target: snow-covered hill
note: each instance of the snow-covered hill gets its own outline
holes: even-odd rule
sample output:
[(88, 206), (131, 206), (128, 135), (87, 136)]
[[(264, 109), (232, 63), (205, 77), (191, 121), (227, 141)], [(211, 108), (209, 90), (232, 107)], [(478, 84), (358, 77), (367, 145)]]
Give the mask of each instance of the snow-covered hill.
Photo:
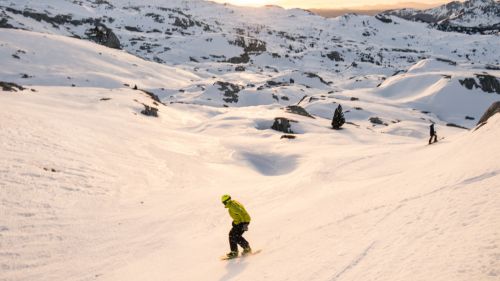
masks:
[(427, 10), (406, 9), (385, 11), (382, 15), (394, 15), (409, 20), (430, 23), (436, 28), (440, 30), (469, 33), (496, 34), (500, 34), (500, 2), (496, 0), (469, 0), (464, 2), (454, 1), (436, 8), (427, 9)]
[[(499, 36), (492, 35), (469, 35), (436, 31), (421, 23), (409, 22), (396, 17), (380, 19), (376, 17), (349, 15), (333, 19), (326, 19), (301, 10), (286, 10), (276, 7), (246, 8), (201, 1), (154, 1), (135, 3), (128, 1), (76, 1), (53, 0), (46, 2), (24, 0), (15, 2), (3, 1), (0, 9), (4, 18), (2, 26), (87, 39), (118, 48), (148, 60), (171, 66), (199, 77), (188, 85), (178, 86), (174, 82), (151, 86), (146, 82), (135, 81), (165, 101), (224, 106), (247, 106), (265, 104), (292, 105), (301, 100), (304, 107), (310, 107), (309, 101), (318, 100), (332, 113), (331, 102), (343, 98), (343, 94), (372, 91), (386, 79), (395, 80), (409, 75), (403, 73), (422, 60), (436, 60), (453, 65), (437, 75), (451, 76), (449, 85), (468, 79), (468, 89), (480, 89), (478, 73), (498, 81), (499, 58), (493, 50), (500, 44)], [(9, 81), (27, 84), (39, 83), (22, 59), (24, 50), (11, 48), (11, 56), (6, 59), (20, 65), (18, 73), (10, 73)], [(481, 109), (455, 112), (456, 118), (442, 120), (468, 127), (475, 125), (466, 116), (477, 118), (482, 113), (482, 106), (491, 101), (493, 94), (475, 94)], [(415, 104), (417, 110), (429, 112), (435, 108), (427, 102)], [(452, 86), (453, 90), (472, 96), (466, 87)], [(500, 93), (497, 81), (485, 91)], [(427, 88), (434, 84), (435, 78), (428, 83), (420, 86)], [(86, 76), (82, 84), (95, 83)]]
[[(430, 29), (424, 24), (405, 21), (393, 16), (391, 24), (372, 17), (349, 15), (335, 19), (324, 19), (301, 10), (243, 8), (200, 1), (19, 1), (1, 1), (0, 42), (0, 259), (0, 280), (313, 280), (497, 280), (500, 275), (500, 207), (498, 203), (500, 114), (493, 115), (480, 129), (464, 130), (456, 126), (474, 127), (489, 104), (500, 100), (498, 57), (493, 51), (499, 42), (498, 36), (446, 33)], [(223, 263), (217, 258), (228, 251), (227, 238), (231, 220), (218, 199), (227, 192), (244, 204), (253, 218), (246, 236), (254, 249), (264, 249), (258, 256)], [(270, 128), (276, 117), (289, 118), (295, 138), (289, 139)], [(347, 122), (341, 130), (331, 130), (330, 120), (337, 105), (342, 104)], [(427, 146), (428, 125), (435, 121), (440, 142)], [(121, 49), (104, 47), (92, 41), (112, 38), (110, 30), (120, 42)], [(315, 118), (297, 114), (290, 105), (298, 105)], [(95, 25), (98, 17), (107, 29)]]

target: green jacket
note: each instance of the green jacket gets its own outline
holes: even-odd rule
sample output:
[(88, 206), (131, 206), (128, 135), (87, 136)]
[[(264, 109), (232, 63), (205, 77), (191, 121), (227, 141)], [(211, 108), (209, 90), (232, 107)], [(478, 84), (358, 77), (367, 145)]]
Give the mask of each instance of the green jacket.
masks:
[(251, 220), (251, 218), (245, 209), (242, 204), (235, 200), (230, 200), (226, 203), (225, 208), (228, 208), (229, 214), (233, 220), (233, 224), (237, 225), (241, 223), (249, 223)]

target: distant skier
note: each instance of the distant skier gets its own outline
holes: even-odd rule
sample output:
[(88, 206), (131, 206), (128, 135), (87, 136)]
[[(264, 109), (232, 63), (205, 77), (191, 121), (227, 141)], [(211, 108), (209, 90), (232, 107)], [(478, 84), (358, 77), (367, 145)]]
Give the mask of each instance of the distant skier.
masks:
[(227, 258), (236, 258), (238, 255), (238, 245), (240, 245), (243, 249), (242, 255), (244, 256), (252, 253), (249, 243), (242, 237), (243, 233), (248, 230), (248, 226), (251, 219), (249, 215), (245, 209), (242, 204), (235, 200), (232, 200), (230, 196), (226, 194), (222, 196), (221, 200), (224, 205), (228, 210), (230, 215), (233, 220), (232, 224), (232, 228), (229, 233), (229, 241), (231, 252), (227, 253)]
[[(433, 122), (430, 126), (430, 135), (429, 144), (434, 143), (432, 142), (437, 142), (437, 136), (436, 132), (434, 128), (434, 124)], [(434, 141), (431, 140), (434, 138)]]

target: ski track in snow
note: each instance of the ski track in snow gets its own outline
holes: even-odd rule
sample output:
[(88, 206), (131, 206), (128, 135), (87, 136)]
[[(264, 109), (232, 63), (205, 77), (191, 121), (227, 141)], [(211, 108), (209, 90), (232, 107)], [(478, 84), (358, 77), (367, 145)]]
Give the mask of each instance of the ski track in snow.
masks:
[(376, 241), (374, 242), (373, 242), (368, 246), (358, 255), (344, 268), (331, 279), (329, 280), (334, 281), (335, 281), (339, 280), (342, 276), (350, 270), (357, 266), (368, 254), (372, 248), (376, 245)]

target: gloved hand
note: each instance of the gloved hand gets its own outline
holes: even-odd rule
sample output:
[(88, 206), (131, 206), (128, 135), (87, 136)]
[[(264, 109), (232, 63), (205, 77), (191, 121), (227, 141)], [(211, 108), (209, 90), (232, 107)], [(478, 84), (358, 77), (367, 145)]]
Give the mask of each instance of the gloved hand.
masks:
[(248, 226), (249, 224), (248, 223), (244, 223), (242, 226), (242, 230), (247, 231), (248, 231)]

